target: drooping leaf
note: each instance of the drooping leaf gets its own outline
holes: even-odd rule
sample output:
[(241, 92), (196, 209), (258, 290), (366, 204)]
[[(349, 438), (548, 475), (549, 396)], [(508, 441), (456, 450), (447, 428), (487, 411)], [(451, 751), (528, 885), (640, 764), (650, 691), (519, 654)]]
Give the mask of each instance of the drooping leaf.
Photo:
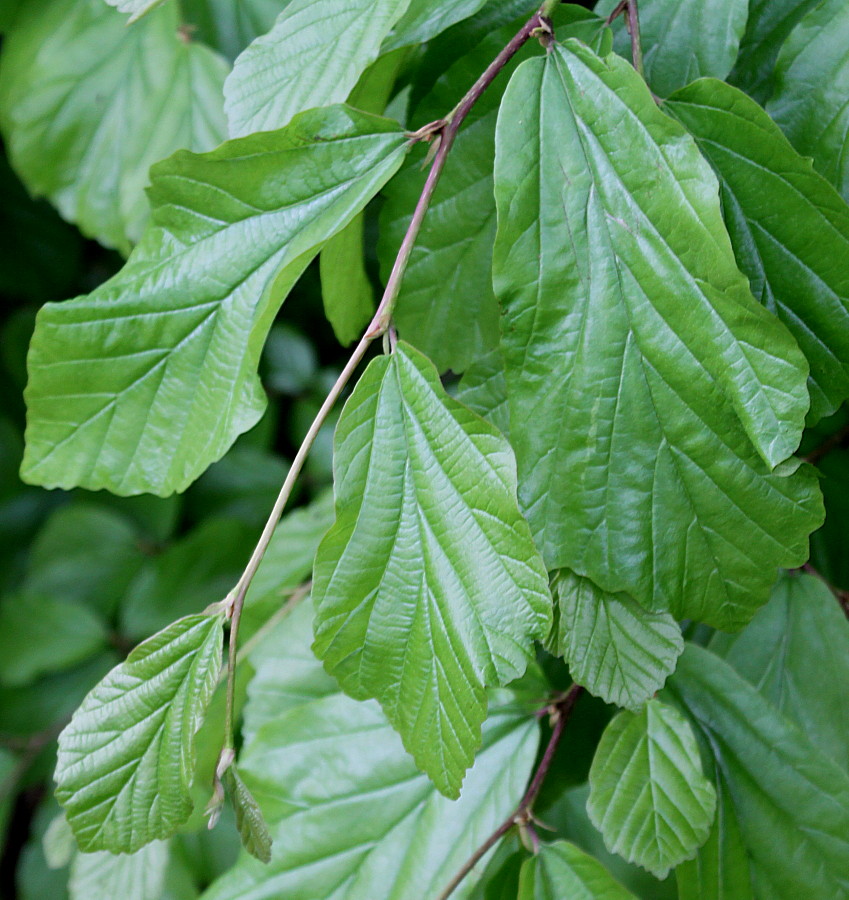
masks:
[[(642, 0), (639, 4), (639, 19), (646, 79), (653, 91), (662, 98), (692, 81), (703, 76), (725, 78), (732, 69), (747, 23), (749, 0)], [(625, 58), (631, 59), (631, 48), (624, 17), (619, 16), (614, 29), (616, 51)], [(596, 9), (602, 16), (610, 15), (618, 0), (601, 0)]]
[(177, 32), (179, 22), (176, 3), (168, 3), (129, 28), (125, 17), (101, 0), (47, 0), (25, 6), (4, 42), (0, 90), (0, 123), (14, 167), (32, 194), (49, 197), (65, 218), (76, 223), (83, 233), (125, 253), (140, 239), (150, 208), (144, 193), (151, 164), (181, 148), (205, 152), (220, 142), (226, 134), (221, 93), (226, 70), (226, 62), (204, 46), (182, 40)]
[(508, 444), (496, 429), (445, 394), (432, 363), (403, 342), (392, 355), (374, 359), (358, 383), (337, 425), (334, 463), (337, 519), (316, 555), (313, 596), (316, 604), (315, 651), (346, 692), (356, 698), (376, 697), (418, 764), (444, 794), (455, 798), (480, 740), (480, 727), (486, 715), (486, 686), (505, 684), (522, 674), (531, 655), (533, 640), (545, 638), (551, 622), (551, 604), (544, 568), (516, 503), (514, 461)]
[(520, 879), (518, 900), (560, 900), (567, 897), (571, 900), (636, 900), (633, 894), (620, 885), (598, 861), (574, 845), (564, 841), (551, 844), (543, 844), (538, 853), (523, 864)]
[(407, 7), (409, 0), (291, 0), (280, 14), (272, 30), (259, 37), (237, 58), (224, 86), (226, 111), (231, 136), (242, 136), (253, 132), (280, 128), (288, 124), (295, 115), (306, 110), (344, 101), (368, 66), (377, 58), (383, 39)]
[(639, 713), (622, 712), (613, 719), (603, 734), (592, 765), (587, 810), (592, 821), (601, 832), (609, 849), (663, 879), (671, 868), (692, 857), (707, 838), (715, 814), (716, 796), (713, 785), (703, 774), (695, 735), (687, 719), (672, 707), (652, 698)]
[(407, 46), (424, 43), (456, 23), (475, 14), (488, 0), (409, 0), (406, 11), (402, 15), (384, 44), (383, 52)]
[(265, 335), (282, 300), (320, 246), (358, 212), (400, 164), (406, 140), (393, 123), (342, 106), (305, 113), (285, 129), (232, 141), (205, 155), (180, 153), (154, 167), (151, 193), (156, 220), (122, 271), (86, 297), (41, 309), (29, 355), (27, 450), (22, 471), (27, 480), (50, 486), (104, 488), (123, 495), (145, 491), (162, 495), (183, 489), (260, 417), (266, 401), (255, 373)]
[(106, 0), (104, 1), (117, 8), (120, 12), (131, 15), (127, 23), (131, 24), (151, 10), (167, 0)]
[(849, 272), (844, 260), (849, 257), (849, 207), (831, 186), (812, 170), (810, 161), (798, 155), (766, 113), (745, 95), (720, 81), (700, 80), (672, 96), (663, 107), (688, 128), (719, 177), (724, 219), (731, 237), (738, 265), (748, 278), (754, 295), (779, 317), (795, 337), (810, 364), (811, 422), (833, 412), (849, 395)]
[[(696, 645), (688, 645), (665, 691), (689, 714), (705, 746), (715, 759), (722, 808), (715, 830), (698, 860), (700, 876), (706, 883), (745, 885), (741, 842), (753, 874), (765, 886), (753, 895), (778, 900), (795, 900), (800, 897), (849, 897), (849, 775), (815, 747), (805, 735), (720, 658)], [(690, 896), (712, 900), (717, 894), (691, 892)]]
[(275, 840), (272, 862), (267, 867), (246, 855), (204, 894), (204, 900), (314, 900), (319, 897), (342, 900), (415, 900), (437, 896), (454, 873), (518, 803), (530, 773), (538, 744), (538, 726), (530, 708), (513, 691), (501, 690), (492, 696), (489, 716), (484, 726), (484, 745), (466, 779), (458, 802), (441, 796), (426, 777), (420, 773), (375, 701), (356, 702), (342, 694), (309, 650), (313, 610), (305, 602), (274, 630), (250, 658), (257, 671), (250, 685), (245, 715), (250, 726), (239, 766), (244, 779), (263, 809)]
[(785, 40), (796, 24), (819, 0), (749, 0), (749, 15), (738, 58), (728, 80), (743, 90), (760, 103), (765, 103), (773, 93), (775, 61)]
[(575, 681), (607, 702), (635, 710), (664, 685), (684, 647), (681, 629), (669, 613), (652, 613), (625, 594), (608, 594), (587, 579), (561, 568), (552, 579), (552, 592), (554, 600), (554, 624), (546, 645), (550, 651), (564, 658)]
[(90, 853), (76, 853), (72, 864), (69, 885), (70, 900), (153, 900), (162, 900), (165, 880), (169, 859), (169, 847), (166, 841), (154, 841), (131, 854), (118, 855), (105, 851)]
[(775, 73), (776, 89), (767, 109), (800, 154), (812, 157), (817, 170), (835, 186), (845, 199), (849, 202), (849, 105), (846, 100), (849, 89), (849, 6), (842, 0), (823, 0), (802, 18), (785, 42), (777, 59)]
[(7, 596), (0, 601), (0, 682), (12, 686), (27, 684), (39, 676), (59, 671), (77, 664), (95, 655), (107, 645), (107, 635), (105, 625), (99, 616), (82, 603), (56, 596), (27, 593)]
[(244, 847), (250, 855), (265, 863), (270, 861), (273, 842), (262, 813), (256, 801), (239, 774), (235, 766), (231, 766), (224, 774), (235, 810), (237, 827)]
[(494, 252), (494, 284), (504, 308), (502, 344), (521, 499), (549, 568), (568, 567), (610, 592), (624, 591), (646, 607), (727, 627), (740, 627), (766, 599), (777, 565), (800, 565), (807, 556), (807, 536), (821, 521), (820, 499), (811, 470), (784, 458), (796, 448), (808, 403), (806, 361), (786, 328), (753, 298), (736, 264), (720, 213), (715, 178), (682, 128), (658, 111), (646, 87), (630, 65), (613, 55), (602, 61), (582, 45), (570, 41), (541, 60), (528, 61), (515, 73), (502, 104), (496, 141), (495, 185), (500, 222)]
[(57, 794), (82, 851), (108, 850), (113, 853), (133, 853), (148, 842), (166, 837), (188, 818), (192, 808), (189, 792), (194, 771), (194, 738), (221, 672), (222, 620), (218, 616), (194, 615), (179, 620), (141, 644), (89, 693), (60, 737), (56, 774)]
[(798, 725), (814, 745), (849, 772), (849, 623), (830, 589), (817, 578), (807, 575), (784, 575), (775, 587), (770, 601), (744, 630), (734, 635), (717, 633), (708, 647), (729, 663), (778, 709)]

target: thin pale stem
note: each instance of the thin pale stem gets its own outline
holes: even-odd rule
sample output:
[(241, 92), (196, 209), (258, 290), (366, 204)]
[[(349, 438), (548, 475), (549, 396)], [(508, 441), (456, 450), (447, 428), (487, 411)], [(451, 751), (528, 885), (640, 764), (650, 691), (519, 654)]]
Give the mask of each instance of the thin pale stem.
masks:
[(265, 553), (318, 433), (373, 341), (386, 333), (391, 323), (392, 313), (413, 248), (457, 132), (478, 99), (515, 54), (538, 29), (551, 33), (547, 21), (538, 12), (526, 23), (497, 56), (446, 119), (433, 123), (411, 136), (412, 141), (434, 139), (439, 142), (420, 196), (395, 260), (382, 297), (371, 322), (318, 412), (297, 452), (260, 537), (247, 565), (238, 582), (227, 598), (226, 611), (230, 619), (225, 730), (225, 748), (232, 748), (234, 743), (233, 716), (239, 623), (247, 592)]
[(464, 864), (439, 896), (437, 900), (447, 900), (488, 851), (494, 847), (514, 826), (526, 826), (531, 822), (533, 805), (546, 779), (569, 718), (583, 688), (574, 683), (562, 700), (552, 705), (551, 712), (554, 722), (551, 736), (538, 766), (522, 799), (516, 808), (475, 851)]

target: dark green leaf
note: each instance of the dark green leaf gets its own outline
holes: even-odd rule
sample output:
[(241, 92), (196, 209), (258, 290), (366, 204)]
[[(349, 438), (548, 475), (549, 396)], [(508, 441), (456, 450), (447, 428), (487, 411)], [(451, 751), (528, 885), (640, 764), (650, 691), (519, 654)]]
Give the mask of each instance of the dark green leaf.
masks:
[(669, 614), (649, 612), (626, 594), (607, 594), (591, 582), (563, 568), (552, 577), (552, 592), (554, 599), (554, 624), (546, 646), (551, 652), (564, 658), (575, 681), (606, 701), (632, 710), (636, 709), (664, 685), (685, 645), (679, 626)]
[(220, 617), (197, 615), (183, 618), (138, 646), (121, 665), (112, 670), (88, 695), (60, 736), (56, 792), (82, 851), (108, 850), (114, 853), (133, 853), (149, 841), (166, 837), (188, 818), (192, 808), (189, 790), (194, 772), (194, 739), (218, 679), (221, 666), (222, 622)]
[(769, 602), (743, 631), (735, 635), (717, 633), (709, 645), (710, 649), (725, 659), (779, 710), (799, 725), (811, 742), (849, 772), (849, 623), (830, 589), (820, 579), (807, 575), (785, 575), (779, 581)]
[(471, 16), (484, 6), (487, 0), (409, 0), (405, 14), (400, 18), (383, 47), (384, 51), (421, 43), (429, 40), (452, 25)]
[(505, 308), (502, 342), (521, 499), (549, 567), (569, 567), (611, 593), (624, 591), (646, 607), (727, 627), (740, 627), (766, 599), (777, 565), (800, 565), (807, 557), (807, 535), (821, 522), (821, 503), (812, 471), (786, 458), (798, 444), (807, 406), (807, 363), (787, 329), (751, 296), (745, 277), (738, 271), (720, 212), (715, 177), (681, 127), (658, 111), (645, 85), (629, 64), (613, 55), (603, 61), (574, 41), (539, 60), (527, 61), (514, 75), (499, 112), (495, 176), (499, 223), (494, 262), (495, 290)]
[(473, 362), (460, 381), (458, 392), (458, 398), (475, 412), (485, 418), (498, 428), (504, 435), (509, 437), (509, 409), (503, 361), (499, 350), (495, 349)]
[(675, 94), (663, 107), (689, 129), (719, 177), (724, 218), (731, 237), (738, 264), (749, 279), (752, 290), (765, 306), (779, 316), (796, 338), (810, 365), (811, 421), (833, 412), (849, 395), (849, 270), (844, 262), (849, 256), (849, 208), (826, 181), (813, 171), (810, 161), (798, 155), (768, 116), (757, 104), (731, 86), (712, 80), (702, 80)]
[(480, 741), (480, 727), (486, 715), (486, 686), (504, 684), (522, 674), (532, 653), (533, 640), (546, 637), (551, 623), (551, 603), (544, 568), (516, 503), (515, 465), (509, 445), (495, 428), (446, 395), (431, 362), (402, 342), (393, 354), (375, 359), (358, 382), (337, 426), (335, 458), (336, 522), (321, 544), (316, 558), (313, 594), (317, 608), (315, 651), (346, 692), (357, 698), (376, 697), (415, 760), (445, 795), (455, 797)]
[(180, 0), (180, 7), (184, 20), (189, 27), (196, 30), (198, 39), (217, 49), (230, 59), (234, 59), (254, 39), (272, 28), (276, 19), (290, 0)]
[(331, 896), (336, 900), (414, 900), (437, 897), (455, 871), (518, 803), (533, 764), (538, 741), (538, 726), (530, 708), (519, 702), (513, 691), (501, 690), (493, 694), (489, 717), (484, 726), (484, 745), (465, 781), (461, 798), (453, 802), (440, 795), (426, 777), (420, 774), (375, 701), (358, 703), (343, 695), (309, 650), (312, 606), (303, 603), (275, 630), (251, 657), (257, 673), (250, 685), (246, 716), (250, 726), (240, 764), (242, 775), (263, 809), (275, 840), (273, 859), (267, 867), (244, 854), (235, 868), (210, 887), (203, 900), (312, 900)]
[(695, 735), (687, 719), (675, 709), (657, 700), (649, 700), (639, 713), (622, 712), (613, 719), (602, 736), (590, 774), (590, 792), (586, 807), (590, 817), (602, 834), (609, 849), (663, 879), (671, 868), (692, 857), (708, 836), (715, 812), (716, 794), (713, 785), (703, 774)]
[(598, 861), (570, 843), (562, 841), (554, 844), (543, 844), (538, 854), (525, 862), (522, 868), (518, 900), (562, 900), (567, 897), (571, 900), (636, 900), (633, 894), (620, 885)]
[(237, 827), (244, 847), (248, 853), (264, 863), (270, 862), (273, 842), (262, 813), (256, 801), (239, 774), (235, 766), (231, 766), (224, 775), (235, 810)]
[(126, 17), (100, 0), (46, 0), (25, 6), (4, 42), (2, 75), (0, 79), (0, 121), (14, 167), (33, 194), (47, 196), (67, 219), (76, 223), (84, 233), (126, 253), (140, 237), (150, 212), (144, 192), (151, 164), (180, 148), (205, 151), (219, 143), (225, 134), (222, 93), (226, 62), (204, 46), (180, 40), (177, 4), (168, 3), (128, 29)]
[[(645, 73), (647, 81), (655, 93), (664, 97), (703, 75), (724, 79), (732, 69), (747, 22), (749, 0), (642, 0), (639, 4), (639, 21), (643, 47)], [(631, 59), (631, 47), (624, 16), (619, 16), (614, 29), (616, 51), (625, 58)], [(598, 13), (606, 16), (614, 9), (618, 0), (601, 0), (595, 9)]]
[(288, 128), (232, 141), (205, 155), (180, 153), (154, 167), (151, 193), (155, 222), (122, 271), (87, 297), (41, 309), (29, 357), (27, 453), (22, 471), (27, 480), (51, 486), (105, 488), (121, 494), (148, 492), (164, 495), (183, 489), (261, 416), (266, 401), (255, 373), (263, 341), (278, 307), (305, 266), (331, 235), (345, 225), (397, 169), (404, 154), (405, 138), (393, 123), (342, 106), (302, 114)]
[(345, 100), (365, 70), (379, 55), (381, 43), (407, 6), (410, 0), (292, 0), (281, 13), (272, 29), (258, 38), (237, 58), (224, 86), (225, 105), (231, 137), (284, 127), (297, 113)]
[[(695, 645), (688, 645), (666, 690), (686, 711), (694, 722), (706, 748), (715, 760), (719, 794), (723, 807), (705, 851), (706, 857), (699, 856), (699, 876), (707, 883), (730, 884), (734, 888), (726, 896), (737, 898), (736, 886), (748, 884), (742, 871), (741, 843), (754, 872), (766, 883), (755, 895), (776, 900), (797, 900), (801, 897), (849, 897), (849, 775), (814, 746), (805, 735), (719, 657)], [(713, 900), (719, 894), (691, 892), (689, 896)], [(738, 896), (747, 897), (742, 886)]]
[(846, 100), (849, 89), (849, 5), (842, 0), (824, 0), (806, 15), (793, 30), (783, 46), (776, 63), (776, 89), (768, 107), (769, 112), (799, 152), (813, 158), (814, 166), (849, 200), (849, 105)]

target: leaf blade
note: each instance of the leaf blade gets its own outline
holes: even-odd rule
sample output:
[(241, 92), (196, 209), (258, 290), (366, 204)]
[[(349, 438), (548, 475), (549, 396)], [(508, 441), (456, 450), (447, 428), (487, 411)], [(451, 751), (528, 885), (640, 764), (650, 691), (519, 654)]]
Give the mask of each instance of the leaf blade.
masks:
[(634, 895), (619, 884), (597, 860), (574, 845), (564, 841), (551, 844), (543, 844), (537, 854), (523, 863), (520, 876), (518, 900), (558, 900), (564, 896), (575, 900), (634, 900)]

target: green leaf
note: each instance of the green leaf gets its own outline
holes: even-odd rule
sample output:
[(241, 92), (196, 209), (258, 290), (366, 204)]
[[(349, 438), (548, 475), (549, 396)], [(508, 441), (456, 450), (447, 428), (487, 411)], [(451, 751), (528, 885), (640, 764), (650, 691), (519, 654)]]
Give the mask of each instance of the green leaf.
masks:
[(587, 811), (594, 825), (601, 831), (608, 849), (642, 866), (660, 878), (665, 877), (669, 869), (692, 857), (708, 836), (715, 812), (716, 794), (713, 786), (703, 773), (696, 739), (688, 720), (674, 708), (653, 699), (638, 713), (622, 712), (613, 719), (604, 732), (591, 768)]
[(509, 437), (509, 409), (503, 361), (499, 350), (495, 349), (474, 361), (466, 371), (458, 386), (458, 399), (478, 414), (496, 426), (505, 436)]
[(740, 52), (729, 80), (742, 89), (760, 103), (766, 102), (773, 92), (775, 60), (785, 40), (798, 21), (821, 0), (749, 0), (749, 15), (745, 33), (740, 44)]
[(545, 638), (552, 620), (546, 573), (516, 502), (515, 464), (509, 445), (495, 428), (446, 395), (430, 361), (402, 342), (393, 354), (372, 361), (345, 406), (337, 428), (334, 463), (337, 519), (316, 555), (313, 595), (316, 605), (315, 651), (346, 692), (356, 698), (376, 697), (420, 767), (446, 796), (457, 797), (465, 770), (472, 764), (486, 710), (485, 686), (504, 684), (521, 675), (532, 655), (533, 640)]
[(636, 900), (633, 894), (618, 883), (598, 861), (574, 845), (564, 841), (551, 844), (543, 844), (538, 853), (523, 864), (520, 879), (518, 900), (561, 900), (567, 896), (570, 900)]
[(222, 618), (197, 614), (179, 620), (144, 642), (92, 689), (60, 736), (56, 775), (57, 793), (82, 851), (108, 850), (114, 853), (132, 853), (152, 840), (166, 837), (188, 818), (192, 808), (189, 792), (194, 770), (194, 738), (221, 672)]
[(238, 865), (209, 888), (203, 900), (313, 900), (332, 896), (334, 900), (418, 900), (437, 896), (460, 866), (518, 803), (530, 774), (538, 744), (538, 726), (532, 711), (510, 690), (495, 692), (484, 728), (484, 746), (467, 776), (460, 799), (452, 802), (439, 794), (427, 778), (420, 773), (375, 701), (357, 702), (343, 695), (309, 650), (313, 611), (305, 602), (274, 630), (250, 658), (257, 671), (250, 685), (245, 715), (249, 725), (239, 769), (267, 817), (275, 842), (272, 861), (267, 867), (243, 853)]
[(244, 847), (250, 855), (265, 863), (270, 862), (273, 842), (262, 813), (256, 801), (239, 774), (234, 765), (225, 772), (225, 778), (235, 810), (237, 827)]
[(158, 900), (162, 900), (166, 874), (169, 861), (169, 847), (167, 842), (155, 841), (129, 855), (118, 855), (105, 851), (93, 853), (77, 853), (72, 864), (69, 885), (70, 900)]
[(341, 106), (305, 113), (285, 129), (229, 142), (207, 155), (180, 153), (154, 167), (150, 194), (155, 210), (153, 224), (123, 270), (88, 296), (41, 309), (29, 355), (27, 448), (22, 473), (27, 480), (48, 486), (105, 488), (120, 494), (147, 492), (165, 495), (182, 490), (260, 418), (266, 401), (255, 373), (264, 339), (280, 304), (311, 258), (331, 235), (344, 226), (399, 167), (406, 139), (395, 124)]
[(496, 140), (495, 186), (500, 221), (494, 252), (494, 285), (504, 308), (502, 340), (514, 446), (519, 468), (520, 498), (549, 568), (568, 567), (610, 593), (625, 592), (646, 607), (731, 628), (744, 624), (767, 597), (778, 565), (800, 565), (807, 557), (807, 536), (821, 521), (821, 503), (812, 470), (784, 458), (797, 447), (807, 407), (807, 363), (786, 328), (753, 298), (736, 264), (721, 216), (715, 177), (684, 130), (658, 110), (644, 83), (629, 64), (612, 54), (603, 61), (574, 41), (539, 60), (526, 61), (515, 74), (502, 103)]
[(668, 613), (651, 613), (627, 595), (605, 593), (590, 581), (562, 568), (552, 577), (552, 592), (554, 599), (554, 624), (546, 645), (551, 652), (564, 658), (574, 679), (591, 693), (619, 706), (635, 710), (664, 685), (684, 647), (680, 627)]
[(849, 90), (849, 6), (842, 0), (824, 0), (806, 15), (793, 30), (781, 49), (775, 69), (776, 89), (767, 109), (800, 154), (812, 157), (817, 170), (835, 186), (845, 199), (849, 202), (849, 104), (845, 101)]
[[(699, 858), (700, 876), (724, 884), (726, 866), (735, 873), (732, 885), (745, 884), (739, 847), (743, 846), (753, 871), (767, 883), (754, 895), (779, 900), (797, 900), (801, 897), (849, 897), (849, 775), (814, 746), (805, 735), (719, 657), (695, 645), (688, 645), (665, 691), (690, 715), (707, 750), (715, 759), (720, 798), (724, 808), (706, 848), (707, 859)], [(690, 893), (691, 897), (715, 898), (719, 893)], [(733, 891), (724, 895), (737, 898)]]
[(254, 39), (272, 28), (276, 19), (289, 0), (180, 0), (180, 7), (185, 23), (196, 30), (198, 39), (210, 46), (215, 47), (229, 59), (234, 59)]
[[(699, 77), (712, 76), (721, 79), (726, 77), (734, 65), (747, 23), (749, 0), (642, 0), (639, 4), (639, 19), (646, 79), (654, 92), (664, 97)], [(624, 16), (620, 16), (614, 25), (615, 49), (621, 56), (631, 59), (631, 47)], [(595, 10), (606, 17), (616, 6), (617, 0), (601, 0)]]
[(810, 363), (809, 389), (812, 397), (808, 423), (834, 412), (849, 395), (849, 272), (844, 262), (849, 255), (849, 208), (832, 187), (812, 170), (810, 161), (798, 155), (766, 113), (748, 97), (720, 81), (702, 80), (677, 93), (663, 106), (689, 130), (719, 177), (724, 217), (740, 268), (748, 277), (754, 294), (787, 325)]
[(26, 4), (4, 43), (2, 73), (0, 77), (0, 122), (14, 167), (33, 195), (49, 197), (65, 218), (76, 223), (85, 234), (125, 253), (140, 238), (150, 210), (144, 192), (151, 164), (180, 148), (205, 151), (222, 141), (225, 129), (221, 92), (226, 70), (225, 62), (206, 47), (179, 38), (177, 5), (170, 2), (128, 29), (125, 17), (101, 0), (46, 0), (36, 4)]
[(225, 105), (231, 137), (283, 127), (298, 113), (345, 100), (365, 70), (379, 55), (381, 43), (410, 0), (292, 0), (280, 14), (272, 30), (259, 37), (237, 58), (224, 86)]
[(831, 590), (819, 579), (806, 575), (784, 575), (775, 587), (770, 601), (744, 630), (735, 635), (717, 633), (708, 647), (722, 657), (759, 690), (764, 697), (799, 726), (813, 744), (849, 772), (849, 624)]
[(4, 597), (0, 609), (0, 682), (12, 686), (26, 685), (39, 676), (59, 671), (84, 661), (102, 650), (107, 642), (106, 628), (99, 616), (80, 603), (60, 597), (24, 593)]
[(106, 0), (104, 1), (117, 8), (119, 11), (131, 15), (128, 21), (128, 25), (134, 22), (151, 10), (167, 0)]
[(384, 52), (398, 48), (423, 43), (431, 39), (451, 26), (473, 15), (484, 6), (487, 0), (409, 0), (406, 11), (397, 23), (383, 46)]

